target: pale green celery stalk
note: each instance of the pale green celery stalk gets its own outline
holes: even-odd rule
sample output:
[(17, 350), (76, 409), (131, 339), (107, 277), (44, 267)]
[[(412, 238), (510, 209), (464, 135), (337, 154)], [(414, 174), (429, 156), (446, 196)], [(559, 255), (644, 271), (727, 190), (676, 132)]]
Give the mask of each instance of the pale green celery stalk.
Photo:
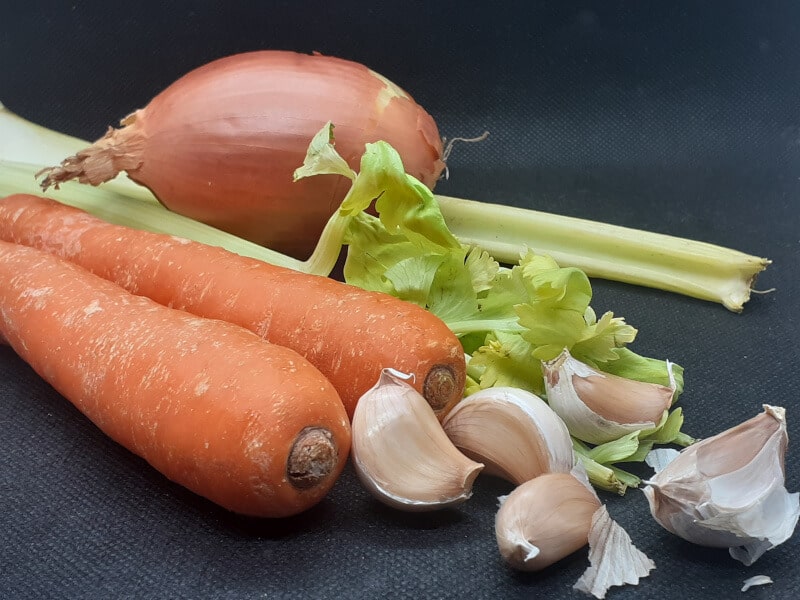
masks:
[(641, 478), (629, 472), (612, 465), (607, 467), (613, 472), (616, 479), (624, 485), (625, 489), (630, 488), (637, 488), (641, 483)]
[(686, 434), (680, 431), (677, 436), (673, 439), (671, 443), (679, 445), (683, 447), (689, 446), (695, 443), (697, 440)]
[(616, 475), (615, 469), (598, 463), (576, 448), (576, 456), (580, 460), (586, 471), (590, 482), (594, 486), (600, 489), (622, 495), (626, 492), (628, 485)]
[(623, 496), (628, 488), (637, 488), (642, 480), (635, 475), (611, 464), (605, 464), (597, 461), (593, 455), (594, 450), (573, 436), (572, 441), (575, 454), (586, 470), (590, 481), (596, 487), (619, 494)]
[(95, 187), (72, 182), (61, 184), (60, 189), (44, 192), (39, 187), (33, 174), (44, 166), (8, 161), (0, 157), (0, 197), (18, 193), (26, 193), (53, 198), (61, 203), (81, 209), (106, 221), (133, 228), (182, 237), (214, 246), (218, 246), (240, 255), (260, 260), (268, 263), (302, 272), (327, 276), (333, 269), (338, 259), (348, 219), (336, 216), (329, 221), (312, 256), (303, 262), (168, 210), (156, 201), (143, 197), (133, 197), (106, 184)]
[(679, 293), (692, 297), (721, 303), (731, 311), (741, 312), (750, 295), (756, 276), (768, 266), (771, 261), (712, 244), (571, 217), (561, 216), (542, 212), (437, 195), (437, 200), (448, 227), (461, 242), (480, 246), (500, 262), (515, 264), (525, 248), (551, 256), (562, 266), (577, 267), (591, 277), (607, 279)]
[(514, 319), (495, 319), (477, 320), (455, 321), (447, 321), (448, 326), (456, 335), (461, 336), (471, 333), (489, 331), (522, 332), (527, 329), (520, 325), (515, 317)]

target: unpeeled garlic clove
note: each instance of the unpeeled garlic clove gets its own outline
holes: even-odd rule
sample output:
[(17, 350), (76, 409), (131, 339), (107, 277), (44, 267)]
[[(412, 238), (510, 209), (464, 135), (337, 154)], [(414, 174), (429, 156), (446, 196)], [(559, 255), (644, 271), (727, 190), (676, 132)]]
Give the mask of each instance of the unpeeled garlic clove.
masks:
[(453, 443), (467, 456), (484, 464), (484, 473), (497, 476), (518, 485), (544, 473), (553, 472), (569, 473), (575, 465), (575, 457), (569, 432), (565, 424), (541, 398), (524, 390), (508, 387), (497, 387), (478, 391), (465, 398), (455, 406), (442, 422), (445, 432)]
[(569, 473), (545, 473), (518, 486), (509, 495), (500, 498), (501, 503), (495, 519), (495, 534), (501, 556), (513, 568), (524, 571), (537, 571), (543, 569), (586, 545), (594, 513), (601, 505), (597, 496), (590, 487)]
[(731, 556), (746, 565), (751, 565), (765, 552), (790, 538), (800, 516), (800, 502), (797, 493), (789, 494), (785, 487), (784, 460), (788, 442), (784, 408), (765, 405), (763, 413), (717, 435), (700, 441), (684, 449), (665, 466), (661, 460), (647, 461), (662, 468), (647, 482), (644, 492), (649, 502), (652, 515), (664, 528), (690, 542), (703, 546), (728, 548)]
[(572, 435), (588, 443), (600, 444), (612, 441), (635, 431), (656, 428), (673, 401), (675, 388), (633, 380), (598, 371), (575, 359), (566, 348), (558, 357), (543, 364), (545, 385), (548, 404), (563, 419)]
[(390, 506), (407, 511), (429, 511), (461, 503), (471, 496), (473, 482), (484, 466), (467, 458), (449, 440), (430, 405), (407, 381), (411, 377), (392, 369), (384, 369), (377, 383), (359, 399), (352, 420), (352, 447), (351, 454), (356, 472), (361, 482), (377, 499)]

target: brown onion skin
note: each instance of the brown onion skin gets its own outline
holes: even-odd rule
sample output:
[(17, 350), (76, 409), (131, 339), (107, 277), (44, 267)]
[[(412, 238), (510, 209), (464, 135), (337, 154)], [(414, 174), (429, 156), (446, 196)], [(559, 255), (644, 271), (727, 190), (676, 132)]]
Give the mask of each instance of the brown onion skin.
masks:
[[(267, 50), (234, 55), (208, 63), (181, 77), (124, 121), (124, 128), (112, 131), (94, 145), (113, 154), (111, 176), (124, 169), (131, 179), (149, 188), (165, 207), (257, 243), (300, 258), (308, 257), (330, 215), (337, 209), (351, 182), (339, 175), (318, 176), (293, 182), (293, 171), (302, 164), (311, 138), (329, 121), (333, 123), (336, 149), (355, 171), (367, 143), (384, 139), (399, 152), (407, 172), (432, 189), (444, 168), (441, 139), (434, 119), (401, 89), (361, 64), (330, 56)], [(51, 173), (50, 183), (76, 178), (96, 185), (100, 177), (83, 166), (85, 172)]]

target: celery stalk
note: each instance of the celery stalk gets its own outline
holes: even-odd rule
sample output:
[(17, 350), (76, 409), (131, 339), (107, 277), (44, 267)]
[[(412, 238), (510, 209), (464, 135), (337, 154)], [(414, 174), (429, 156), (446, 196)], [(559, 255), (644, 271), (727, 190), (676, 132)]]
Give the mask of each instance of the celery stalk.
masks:
[[(561, 265), (578, 267), (591, 277), (604, 278), (679, 293), (696, 298), (718, 302), (734, 312), (740, 312), (748, 299), (757, 274), (767, 267), (769, 260), (710, 244), (570, 217), (444, 196), (435, 196), (447, 225), (460, 242), (479, 246), (501, 262), (515, 264), (524, 248), (550, 255)], [(305, 261), (300, 261), (198, 223), (164, 209), (147, 189), (121, 175), (97, 188), (64, 186), (50, 196), (114, 222), (177, 235), (226, 248), (234, 252), (307, 273), (329, 275), (338, 259), (348, 219), (337, 213), (332, 217), (311, 257)], [(35, 173), (88, 146), (88, 142), (38, 126), (10, 112), (0, 104), (0, 192), (4, 195), (17, 192), (42, 193), (35, 181)], [(116, 207), (103, 199), (120, 202)]]
[[(0, 197), (18, 193), (28, 193), (52, 198), (64, 204), (78, 208), (109, 222), (134, 228), (177, 236), (224, 248), (232, 252), (296, 271), (326, 276), (330, 274), (338, 260), (348, 219), (336, 216), (331, 218), (324, 229), (317, 247), (306, 261), (299, 260), (217, 229), (164, 208), (147, 190), (131, 182), (113, 180), (96, 187), (70, 182), (61, 184), (59, 190), (42, 192), (33, 174), (45, 166), (8, 161), (0, 157)], [(128, 182), (145, 192), (137, 190), (137, 196), (128, 194)]]
[(600, 489), (622, 495), (627, 491), (628, 485), (616, 475), (615, 469), (599, 463), (593, 460), (580, 452), (576, 452), (576, 457), (583, 464), (590, 482), (594, 486)]
[(720, 302), (731, 311), (740, 312), (748, 299), (756, 276), (770, 264), (769, 260), (711, 244), (571, 217), (444, 196), (435, 196), (449, 229), (461, 242), (482, 247), (498, 261), (515, 264), (526, 247), (539, 254), (548, 254), (563, 266), (578, 267), (591, 277), (602, 278), (670, 291), (705, 300)]
[(221, 246), (236, 253), (296, 269), (301, 262), (178, 214), (169, 211), (157, 202), (146, 197), (134, 197), (105, 184), (96, 188), (72, 182), (62, 184), (57, 191), (42, 192), (33, 175), (43, 166), (8, 161), (0, 158), (0, 197), (16, 193), (27, 193), (50, 197), (64, 204), (77, 207), (109, 222), (149, 231), (168, 234), (206, 242), (211, 245)]

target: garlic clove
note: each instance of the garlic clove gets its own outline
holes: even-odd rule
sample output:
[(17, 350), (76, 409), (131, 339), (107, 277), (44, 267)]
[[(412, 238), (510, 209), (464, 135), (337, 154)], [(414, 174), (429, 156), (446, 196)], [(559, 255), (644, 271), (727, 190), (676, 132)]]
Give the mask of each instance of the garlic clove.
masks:
[(572, 435), (588, 443), (602, 444), (639, 430), (653, 429), (657, 426), (673, 402), (675, 386), (671, 387), (633, 380), (598, 371), (576, 359), (565, 349), (558, 357), (543, 364), (545, 386), (548, 404), (563, 419)]
[(524, 390), (508, 387), (497, 387), (478, 391), (465, 398), (453, 408), (442, 423), (447, 436), (465, 455), (484, 464), (484, 473), (497, 476), (518, 485), (544, 473), (553, 472), (569, 473), (575, 465), (575, 457), (570, 435), (565, 424), (541, 398)]
[(500, 508), (496, 516), (495, 529), (498, 546), (502, 557), (513, 568), (525, 571), (540, 571), (588, 544), (590, 565), (573, 587), (578, 590), (602, 599), (610, 587), (637, 583), (655, 567), (654, 562), (634, 546), (626, 531), (612, 519), (591, 485), (583, 465), (579, 461), (570, 473), (550, 473), (541, 475), (517, 487), (508, 495), (500, 498)]
[(471, 496), (473, 482), (484, 466), (467, 458), (450, 441), (429, 404), (407, 381), (411, 377), (392, 369), (384, 369), (377, 383), (358, 400), (352, 421), (352, 447), (351, 454), (356, 472), (364, 487), (377, 499), (390, 506), (407, 511), (426, 511), (438, 509), (464, 502)]
[(732, 557), (746, 565), (751, 565), (766, 551), (786, 541), (793, 533), (800, 515), (800, 501), (797, 493), (790, 494), (785, 487), (784, 460), (788, 442), (784, 408), (764, 405), (764, 411), (755, 417), (723, 432), (689, 446), (651, 478), (644, 489), (653, 516), (662, 527), (690, 542), (703, 546), (728, 548)]
[(520, 485), (502, 499), (495, 521), (495, 534), (501, 556), (513, 568), (524, 571), (539, 571), (583, 547), (587, 544), (593, 515), (600, 506), (600, 501), (592, 489), (569, 473), (545, 473)]

